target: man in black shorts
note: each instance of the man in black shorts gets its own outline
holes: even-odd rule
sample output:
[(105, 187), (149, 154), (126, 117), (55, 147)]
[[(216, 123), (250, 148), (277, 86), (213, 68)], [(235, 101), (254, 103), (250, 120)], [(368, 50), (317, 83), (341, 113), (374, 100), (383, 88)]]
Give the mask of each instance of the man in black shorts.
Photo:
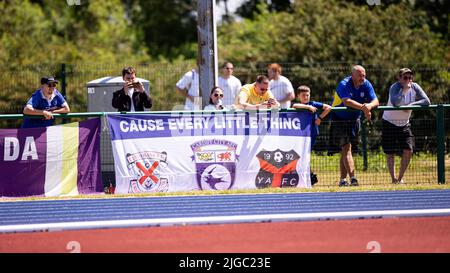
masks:
[[(332, 112), (330, 116), (331, 123), (330, 134), (330, 147), (337, 147), (340, 152), (340, 177), (339, 186), (348, 186), (349, 184), (346, 179), (348, 174), (350, 181), (350, 186), (358, 186), (359, 184), (355, 174), (354, 160), (352, 154), (352, 149), (358, 145), (359, 141), (360, 115), (362, 111), (367, 119), (371, 120), (371, 110), (379, 105), (373, 86), (366, 78), (365, 69), (359, 65), (355, 65), (352, 70), (352, 74), (341, 81), (336, 89), (332, 104), (332, 107), (345, 106), (355, 109), (362, 110), (359, 111)], [(330, 149), (331, 154), (337, 150)]]
[[(395, 110), (391, 111), (384, 111), (382, 119), (382, 146), (386, 156), (387, 164), (393, 184), (404, 183), (403, 178), (413, 153), (414, 145), (414, 138), (409, 121), (411, 114), (411, 110)], [(391, 86), (389, 92), (388, 106), (430, 105), (430, 101), (423, 89), (413, 81), (413, 72), (408, 68), (401, 68), (397, 75), (398, 81)], [(398, 176), (395, 175), (395, 154), (401, 155), (401, 161)]]

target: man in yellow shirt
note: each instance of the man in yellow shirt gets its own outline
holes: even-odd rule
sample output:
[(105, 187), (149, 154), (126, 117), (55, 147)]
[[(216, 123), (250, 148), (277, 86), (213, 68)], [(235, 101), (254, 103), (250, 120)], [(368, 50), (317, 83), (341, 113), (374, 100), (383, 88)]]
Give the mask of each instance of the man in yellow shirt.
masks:
[(273, 108), (279, 108), (280, 105), (273, 95), (269, 89), (269, 80), (267, 76), (263, 75), (259, 75), (254, 83), (244, 85), (241, 89), (236, 99), (237, 108), (249, 110), (255, 110)]

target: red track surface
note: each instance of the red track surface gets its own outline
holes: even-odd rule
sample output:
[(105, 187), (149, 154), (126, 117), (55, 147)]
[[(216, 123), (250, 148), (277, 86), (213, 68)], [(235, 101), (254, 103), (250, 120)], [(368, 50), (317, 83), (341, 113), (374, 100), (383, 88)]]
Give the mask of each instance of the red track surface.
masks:
[(69, 252), (73, 244), (76, 249), (79, 242), (79, 252), (147, 252), (168, 253), (173, 252), (206, 253), (222, 252), (231, 253), (254, 252), (286, 253), (301, 252), (372, 252), (367, 248), (372, 244), (379, 245), (381, 252), (450, 252), (450, 217), (423, 217), (419, 218), (402, 218), (300, 222), (259, 223), (237, 224), (178, 226), (140, 228), (44, 232), (5, 234), (0, 234), (0, 252)]

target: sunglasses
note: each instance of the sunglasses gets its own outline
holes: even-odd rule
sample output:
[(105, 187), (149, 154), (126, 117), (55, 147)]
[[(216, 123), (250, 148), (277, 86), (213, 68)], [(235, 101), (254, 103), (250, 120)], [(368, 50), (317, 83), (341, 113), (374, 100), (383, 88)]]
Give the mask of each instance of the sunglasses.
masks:
[(265, 88), (267, 89), (261, 88), (260, 87), (260, 91), (267, 91), (269, 89)]
[(212, 96), (217, 97), (223, 98), (224, 95), (222, 94), (218, 94), (216, 93)]
[(47, 85), (50, 87), (55, 87), (58, 85), (55, 83), (51, 83)]
[(403, 76), (403, 78), (402, 76), (403, 80), (412, 80), (413, 78), (413, 76)]

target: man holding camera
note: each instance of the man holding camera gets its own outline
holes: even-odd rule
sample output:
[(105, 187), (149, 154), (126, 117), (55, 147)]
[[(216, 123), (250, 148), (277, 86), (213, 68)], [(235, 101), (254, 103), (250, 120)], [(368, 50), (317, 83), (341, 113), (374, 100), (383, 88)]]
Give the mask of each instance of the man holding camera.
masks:
[(148, 94), (145, 91), (143, 84), (136, 79), (136, 71), (132, 66), (126, 67), (122, 70), (122, 75), (124, 82), (123, 88), (114, 92), (112, 102), (112, 106), (117, 109), (121, 112), (127, 112), (144, 111), (144, 107), (147, 108), (152, 108), (152, 100)]
[(33, 93), (31, 97), (27, 102), (23, 110), (23, 115), (42, 115), (43, 118), (24, 118), (23, 121), (22, 128), (30, 128), (52, 126), (54, 123), (53, 113), (60, 114), (71, 112), (70, 111), (69, 105), (61, 94), (56, 88), (58, 81), (52, 76), (41, 77), (41, 87)]

